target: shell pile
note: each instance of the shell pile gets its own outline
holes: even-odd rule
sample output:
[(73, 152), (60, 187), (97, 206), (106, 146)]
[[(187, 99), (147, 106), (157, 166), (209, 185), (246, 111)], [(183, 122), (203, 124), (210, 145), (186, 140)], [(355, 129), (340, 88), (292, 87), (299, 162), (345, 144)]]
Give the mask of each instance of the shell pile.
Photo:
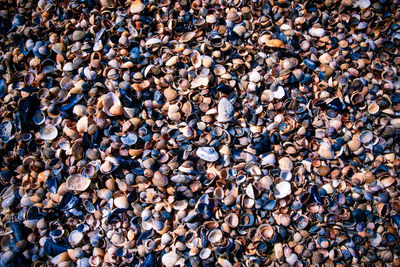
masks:
[(186, 266), (190, 267), (211, 266), (400, 266), (400, 182), (400, 8), (398, 0), (326, 0), (322, 1), (256, 0), (129, 0), (13, 1), (2, 0), (0, 7), (0, 266), (76, 266), (80, 267), (99, 266)]

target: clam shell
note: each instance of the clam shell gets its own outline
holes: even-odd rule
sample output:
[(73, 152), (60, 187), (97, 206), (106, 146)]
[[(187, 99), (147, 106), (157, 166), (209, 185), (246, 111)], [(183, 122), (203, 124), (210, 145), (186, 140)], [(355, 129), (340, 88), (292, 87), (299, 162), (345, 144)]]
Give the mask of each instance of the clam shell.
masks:
[(212, 147), (201, 147), (197, 149), (196, 154), (198, 157), (206, 161), (210, 162), (214, 162), (218, 160), (219, 156), (216, 150)]
[(134, 145), (137, 141), (138, 140), (137, 135), (136, 135), (133, 133), (129, 133), (121, 137), (122, 144), (123, 142), (124, 144), (129, 146)]
[(57, 137), (58, 133), (57, 128), (54, 126), (50, 124), (41, 128), (40, 131), (39, 135), (42, 140), (50, 141), (55, 139)]
[(174, 267), (176, 263), (178, 260), (178, 255), (174, 252), (176, 251), (170, 251), (172, 252), (165, 253), (162, 257), (161, 262), (167, 267)]
[(291, 194), (291, 185), (290, 183), (286, 181), (283, 181), (276, 185), (276, 190), (275, 197), (278, 199), (284, 198), (289, 195)]
[[(9, 121), (5, 121), (1, 124), (0, 125), (0, 139), (5, 143), (6, 143), (13, 138), (12, 134), (12, 130), (13, 126), (11, 122)], [(53, 140), (55, 138), (54, 136)]]
[(134, 0), (131, 4), (130, 8), (130, 12), (133, 14), (139, 13), (145, 9), (145, 4), (140, 0)]
[(75, 230), (71, 232), (68, 238), (69, 243), (75, 246), (79, 245), (82, 240), (84, 236), (83, 233), (77, 230)]
[(75, 174), (68, 177), (66, 183), (68, 190), (75, 191), (84, 191), (90, 186), (91, 180), (79, 174)]
[(287, 170), (289, 171), (293, 169), (293, 163), (291, 159), (287, 157), (281, 157), (283, 158), (279, 159), (278, 164), (279, 164), (279, 168), (282, 170)]
[(266, 42), (266, 46), (274, 48), (283, 48), (285, 47), (284, 42), (278, 39), (271, 39)]
[(227, 99), (226, 98), (222, 98), (219, 102), (218, 107), (218, 113), (217, 120), (220, 122), (227, 122), (232, 120), (233, 119), (234, 111), (234, 107), (231, 102)]
[(88, 117), (86, 116), (82, 117), (78, 120), (78, 121), (76, 125), (77, 130), (79, 133), (83, 133), (88, 131)]
[(104, 96), (102, 103), (103, 103), (103, 109), (107, 115), (112, 116), (117, 116), (122, 114), (122, 110), (123, 110), (120, 100), (117, 95), (111, 92)]
[(122, 197), (118, 197), (114, 199), (114, 204), (117, 208), (126, 209), (129, 207), (129, 203), (127, 197), (125, 196), (120, 196)]
[(187, 43), (191, 41), (195, 37), (196, 33), (194, 32), (186, 32), (180, 37), (179, 41), (182, 43)]
[(219, 229), (214, 229), (210, 231), (208, 235), (208, 240), (212, 243), (217, 243), (221, 242), (221, 241), (223, 237), (223, 232)]

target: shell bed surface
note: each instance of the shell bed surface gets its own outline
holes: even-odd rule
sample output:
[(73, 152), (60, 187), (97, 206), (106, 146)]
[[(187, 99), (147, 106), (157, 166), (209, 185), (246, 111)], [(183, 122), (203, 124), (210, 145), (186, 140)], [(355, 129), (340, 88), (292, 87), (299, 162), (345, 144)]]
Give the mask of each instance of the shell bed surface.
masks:
[(22, 1), (0, 0), (0, 266), (9, 267), (41, 266), (78, 267), (103, 266), (168, 267), (235, 266), (400, 266), (400, 182), (400, 9), (398, 0), (326, 0), (322, 1), (254, 0), (54, 0)]

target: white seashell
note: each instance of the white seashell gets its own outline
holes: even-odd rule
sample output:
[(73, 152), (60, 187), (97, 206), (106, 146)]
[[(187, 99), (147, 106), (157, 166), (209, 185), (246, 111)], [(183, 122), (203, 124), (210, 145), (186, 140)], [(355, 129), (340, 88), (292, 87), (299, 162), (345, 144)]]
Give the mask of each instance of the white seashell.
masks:
[(117, 116), (122, 114), (122, 110), (123, 110), (121, 103), (117, 95), (111, 92), (108, 92), (103, 99), (103, 109), (107, 115), (112, 116)]
[(291, 187), (290, 183), (286, 181), (283, 181), (276, 185), (276, 191), (277, 191), (275, 195), (276, 198), (279, 199), (283, 198), (291, 194)]
[(162, 264), (163, 264), (167, 267), (171, 267), (175, 266), (175, 265), (178, 260), (178, 255), (173, 251), (170, 252), (165, 254), (164, 254), (162, 258)]
[(376, 247), (378, 247), (382, 241), (382, 236), (378, 233), (377, 232), (370, 238), (370, 242), (371, 246)]
[(48, 141), (53, 140), (57, 137), (58, 133), (57, 128), (52, 125), (49, 124), (42, 128), (41, 129), (39, 135), (42, 140), (44, 140)]
[(75, 105), (73, 109), (73, 113), (78, 116), (86, 116), (87, 114), (87, 108), (85, 106), (81, 105)]
[(279, 162), (279, 168), (282, 170), (289, 170), (289, 171), (293, 169), (293, 163), (291, 159), (287, 157), (281, 157), (283, 158), (279, 159), (278, 164)]
[(178, 63), (179, 60), (178, 56), (173, 56), (164, 64), (167, 66), (173, 66), (177, 63)]
[(321, 28), (313, 27), (309, 30), (310, 35), (314, 37), (322, 37), (326, 35), (326, 33), (325, 29)]
[(145, 44), (148, 47), (150, 47), (161, 44), (161, 40), (158, 38), (151, 38), (147, 40)]
[(254, 189), (252, 185), (253, 184), (249, 184), (246, 188), (246, 195), (252, 199), (255, 199), (255, 196)]
[(261, 80), (261, 76), (258, 72), (253, 70), (253, 71), (248, 74), (249, 75), (249, 79), (251, 82), (255, 82), (256, 83), (260, 81)]
[(150, 209), (144, 209), (141, 214), (141, 217), (143, 221), (147, 221), (151, 219), (152, 215), (152, 213)]
[(186, 183), (190, 181), (190, 178), (186, 175), (179, 174), (171, 177), (171, 181), (177, 183)]
[(78, 120), (78, 121), (76, 125), (77, 129), (78, 132), (81, 133), (87, 132), (88, 128), (88, 117), (86, 116), (82, 117)]
[(233, 119), (234, 111), (234, 107), (231, 102), (227, 99), (226, 98), (222, 98), (219, 102), (218, 107), (218, 113), (217, 120), (220, 122), (227, 122), (232, 120)]
[(201, 147), (197, 149), (196, 154), (197, 156), (206, 161), (210, 162), (214, 162), (218, 160), (219, 156), (215, 149), (212, 147)]
[(266, 156), (264, 155), (262, 156), (261, 165), (265, 166), (266, 165), (274, 165), (276, 163), (276, 159), (275, 155), (271, 153), (271, 154), (266, 155)]
[(285, 95), (285, 91), (283, 87), (282, 86), (278, 86), (278, 88), (277, 89), (273, 91), (273, 98), (278, 99), (282, 99)]
[(129, 204), (126, 196), (120, 196), (122, 197), (118, 197), (114, 199), (114, 204), (117, 208), (126, 209), (129, 207)]
[(223, 232), (219, 229), (215, 229), (211, 231), (208, 235), (208, 240), (212, 243), (217, 243), (221, 241), (223, 237)]
[(67, 62), (63, 67), (63, 71), (72, 71), (74, 70), (72, 62)]
[(68, 239), (69, 243), (76, 246), (77, 244), (78, 246), (81, 241), (82, 241), (83, 237), (83, 233), (77, 230), (73, 230), (70, 234)]
[(161, 242), (164, 246), (165, 245), (169, 244), (172, 240), (172, 238), (170, 234), (166, 233), (164, 233), (161, 237)]
[(361, 9), (365, 9), (369, 7), (371, 3), (370, 0), (360, 0), (358, 1), (358, 5)]
[(205, 87), (208, 86), (209, 81), (209, 77), (204, 75), (200, 75), (198, 76), (193, 80), (191, 84), (191, 88)]
[(196, 69), (201, 67), (202, 63), (202, 59), (200, 53), (196, 50), (194, 50), (191, 55), (190, 57), (192, 64)]
[(199, 255), (201, 259), (205, 260), (209, 258), (210, 257), (212, 252), (211, 249), (207, 248), (206, 248), (202, 249), (202, 250)]
[(66, 185), (68, 190), (75, 191), (85, 191), (89, 186), (91, 182), (91, 180), (79, 174), (75, 174), (70, 176), (69, 176), (66, 181)]

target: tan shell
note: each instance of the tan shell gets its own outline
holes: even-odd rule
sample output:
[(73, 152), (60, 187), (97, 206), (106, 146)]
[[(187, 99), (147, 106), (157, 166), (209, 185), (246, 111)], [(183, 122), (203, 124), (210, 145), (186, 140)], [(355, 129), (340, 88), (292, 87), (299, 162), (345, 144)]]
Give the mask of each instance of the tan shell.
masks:
[(153, 176), (153, 177), (152, 181), (155, 186), (159, 187), (163, 187), (167, 185), (168, 183), (168, 177), (164, 175), (161, 172), (157, 171), (156, 171)]
[(117, 116), (122, 114), (123, 108), (121, 103), (117, 95), (111, 92), (107, 94), (104, 97), (102, 101), (103, 109), (107, 115), (112, 116)]
[(145, 9), (145, 4), (140, 0), (136, 0), (132, 2), (130, 8), (130, 12), (134, 14), (139, 13)]
[(66, 183), (68, 190), (73, 191), (85, 191), (89, 186), (91, 182), (91, 180), (82, 176), (83, 175), (77, 174), (75, 174), (68, 177)]
[(81, 117), (77, 123), (76, 128), (77, 126), (77, 130), (80, 134), (81, 133), (87, 132), (88, 128), (88, 117), (86, 116), (82, 117)]
[(276, 48), (284, 48), (285, 46), (283, 42), (284, 41), (282, 41), (278, 39), (271, 39), (266, 42), (266, 46)]

